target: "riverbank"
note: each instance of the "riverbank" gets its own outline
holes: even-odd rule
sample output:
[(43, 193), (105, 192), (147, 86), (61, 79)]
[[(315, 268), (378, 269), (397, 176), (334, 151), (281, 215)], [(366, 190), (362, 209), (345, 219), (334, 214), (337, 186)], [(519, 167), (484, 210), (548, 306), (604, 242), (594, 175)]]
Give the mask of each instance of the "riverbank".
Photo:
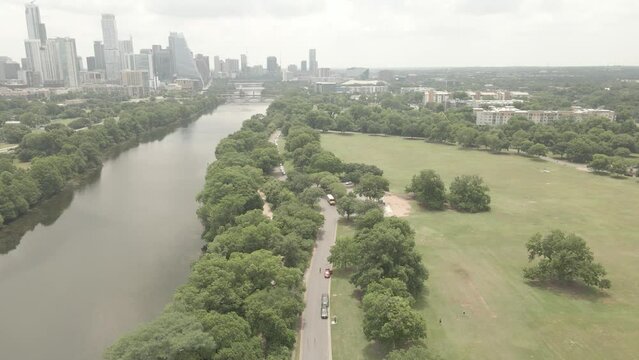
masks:
[(221, 105), (212, 113), (155, 141), (145, 142), (106, 161), (98, 177), (70, 192), (65, 192), (45, 203), (37, 212), (18, 220), (23, 223), (38, 215), (19, 240), (20, 244), (16, 249), (0, 257), (0, 346), (4, 358), (41, 360), (56, 359), (80, 360), (100, 359), (105, 348), (125, 333), (157, 316), (170, 300), (175, 289), (185, 282), (192, 262), (200, 255), (202, 226), (194, 214), (197, 208), (195, 197), (203, 186), (207, 166), (213, 156), (213, 149), (220, 140), (240, 128), (242, 121), (266, 110), (267, 104)]

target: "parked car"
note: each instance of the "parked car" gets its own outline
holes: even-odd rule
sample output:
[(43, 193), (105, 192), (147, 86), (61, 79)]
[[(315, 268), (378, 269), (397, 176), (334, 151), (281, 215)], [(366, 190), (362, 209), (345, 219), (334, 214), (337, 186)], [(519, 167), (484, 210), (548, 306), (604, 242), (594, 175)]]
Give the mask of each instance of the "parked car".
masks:
[(329, 298), (328, 294), (324, 293), (323, 293), (321, 297), (321, 305), (327, 307), (329, 306)]

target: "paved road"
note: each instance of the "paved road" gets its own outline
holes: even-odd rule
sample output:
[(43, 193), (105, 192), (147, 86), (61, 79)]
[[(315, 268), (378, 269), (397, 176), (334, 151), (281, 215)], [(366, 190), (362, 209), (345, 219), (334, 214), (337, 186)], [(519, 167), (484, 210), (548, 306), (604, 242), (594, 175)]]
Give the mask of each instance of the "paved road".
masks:
[(322, 319), (320, 315), (321, 303), (321, 294), (326, 293), (330, 295), (330, 279), (325, 279), (322, 272), (329, 264), (327, 259), (330, 253), (330, 248), (335, 244), (338, 215), (334, 206), (330, 206), (326, 200), (322, 199), (320, 203), (325, 220), (324, 224), (320, 231), (313, 254), (309, 269), (305, 275), (306, 289), (305, 300), (306, 306), (301, 319), (300, 344), (300, 360), (332, 360), (330, 325), (330, 301), (329, 305), (329, 319)]
[[(309, 268), (305, 275), (306, 292), (305, 297), (305, 308), (302, 314), (300, 332), (300, 355), (299, 360), (332, 360), (332, 355), (330, 326), (330, 299), (329, 303), (329, 319), (322, 319), (320, 315), (321, 305), (321, 295), (325, 293), (330, 295), (330, 279), (325, 279), (322, 271), (330, 265), (327, 259), (330, 254), (330, 248), (335, 244), (336, 238), (337, 222), (339, 217), (335, 207), (329, 205), (326, 199), (321, 199), (320, 206), (325, 219), (317, 239)], [(273, 176), (282, 181), (286, 180), (286, 176), (281, 171), (280, 167), (276, 167), (273, 171)], [(281, 135), (279, 130), (271, 135), (269, 140), (276, 144)]]

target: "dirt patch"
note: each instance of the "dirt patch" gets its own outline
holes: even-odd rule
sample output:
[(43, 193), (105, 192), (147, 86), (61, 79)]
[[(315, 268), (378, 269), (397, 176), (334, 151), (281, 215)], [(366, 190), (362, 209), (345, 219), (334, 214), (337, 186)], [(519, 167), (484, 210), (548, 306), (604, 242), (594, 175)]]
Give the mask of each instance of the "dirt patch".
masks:
[(266, 201), (264, 192), (258, 191), (258, 193), (260, 197), (264, 202), (263, 209), (263, 215), (271, 219), (273, 218), (273, 215), (272, 210), (269, 203), (267, 202)]
[(386, 193), (382, 199), (385, 205), (384, 211), (386, 216), (390, 216), (405, 217), (409, 215), (411, 211), (411, 205), (406, 197), (390, 193)]

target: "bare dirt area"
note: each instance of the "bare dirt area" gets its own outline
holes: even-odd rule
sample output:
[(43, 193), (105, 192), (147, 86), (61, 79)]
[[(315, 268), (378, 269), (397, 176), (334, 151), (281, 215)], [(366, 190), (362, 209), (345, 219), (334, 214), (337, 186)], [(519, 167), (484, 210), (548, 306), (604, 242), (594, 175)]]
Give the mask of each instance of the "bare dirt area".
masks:
[(274, 218), (273, 217), (272, 209), (271, 209), (270, 205), (265, 199), (265, 195), (263, 192), (259, 191), (258, 192), (260, 196), (264, 202), (263, 209), (263, 214), (270, 219)]
[(390, 216), (405, 217), (410, 215), (411, 209), (411, 205), (407, 198), (407, 197), (394, 194), (390, 193), (386, 193), (382, 199), (385, 205), (384, 211), (386, 216)]

